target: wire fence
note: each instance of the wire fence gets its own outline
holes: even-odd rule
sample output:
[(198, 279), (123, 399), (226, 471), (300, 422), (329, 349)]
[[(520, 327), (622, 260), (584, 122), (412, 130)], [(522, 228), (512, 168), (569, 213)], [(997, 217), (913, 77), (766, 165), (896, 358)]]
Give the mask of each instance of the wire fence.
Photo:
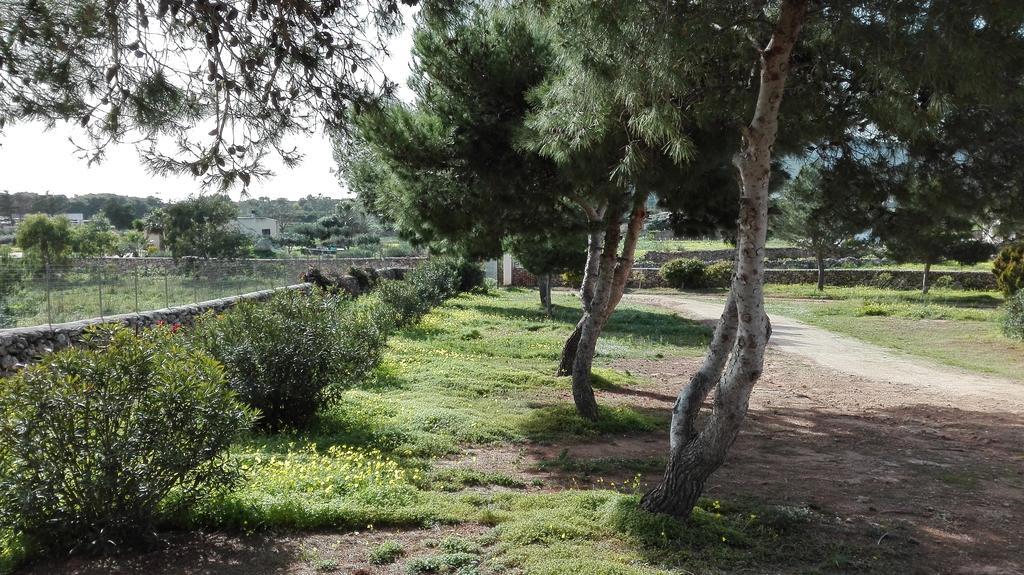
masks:
[(345, 272), (352, 262), (314, 257), (304, 259), (260, 260), (169, 260), (152, 258), (83, 260), (53, 266), (12, 257), (0, 262), (0, 329), (52, 324), (173, 307), (299, 283), (299, 277), (310, 266)]

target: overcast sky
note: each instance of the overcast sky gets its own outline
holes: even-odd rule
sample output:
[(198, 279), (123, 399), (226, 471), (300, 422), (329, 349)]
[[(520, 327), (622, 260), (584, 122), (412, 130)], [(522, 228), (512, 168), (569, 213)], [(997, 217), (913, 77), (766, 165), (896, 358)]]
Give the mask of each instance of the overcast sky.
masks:
[[(0, 190), (75, 195), (94, 193), (113, 193), (132, 196), (156, 196), (166, 201), (180, 199), (200, 190), (197, 181), (187, 177), (150, 177), (140, 162), (134, 146), (123, 144), (109, 148), (104, 163), (90, 167), (75, 155), (75, 148), (68, 138), (82, 134), (61, 124), (47, 132), (41, 124), (25, 123), (7, 127), (0, 139)], [(268, 162), (268, 166), (276, 173), (275, 177), (254, 183), (250, 187), (250, 196), (297, 199), (310, 194), (340, 197), (347, 193), (339, 184), (333, 171), (335, 166), (329, 141), (324, 136), (288, 142), (298, 147), (305, 156), (304, 161), (294, 169), (285, 168), (278, 163)], [(391, 57), (383, 64), (388, 77), (405, 88), (411, 45), (411, 16), (406, 14), (406, 30), (391, 42)], [(239, 192), (233, 191), (232, 195), (236, 200)]]

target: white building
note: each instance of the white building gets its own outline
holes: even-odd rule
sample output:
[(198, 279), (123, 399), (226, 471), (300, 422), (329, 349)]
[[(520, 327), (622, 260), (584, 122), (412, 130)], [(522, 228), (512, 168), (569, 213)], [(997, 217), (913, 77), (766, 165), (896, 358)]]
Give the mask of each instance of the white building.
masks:
[(71, 225), (76, 226), (84, 224), (85, 220), (84, 214), (80, 213), (65, 213), (62, 215), (68, 219)]
[(239, 230), (244, 233), (254, 238), (267, 237), (275, 237), (279, 235), (279, 226), (276, 219), (256, 216), (254, 213), (249, 216), (237, 217), (236, 222)]

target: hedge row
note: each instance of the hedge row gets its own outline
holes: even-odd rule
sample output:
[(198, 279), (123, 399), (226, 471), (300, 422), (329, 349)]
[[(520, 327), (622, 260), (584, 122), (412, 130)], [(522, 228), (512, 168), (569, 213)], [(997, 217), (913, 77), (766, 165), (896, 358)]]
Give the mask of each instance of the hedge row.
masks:
[(227, 447), (254, 424), (271, 431), (305, 426), (338, 391), (366, 379), (378, 364), (389, 333), (412, 322), (460, 290), (482, 285), (482, 274), (455, 260), (435, 258), (409, 273), (404, 281), (382, 280), (367, 296), (357, 299), (319, 289), (308, 292), (283, 292), (264, 303), (246, 302), (220, 314), (203, 316), (191, 330), (162, 325), (136, 334), (123, 327), (108, 326), (95, 329), (87, 346), (60, 350), (4, 381), (0, 398), (0, 500), (0, 566), (21, 548), (42, 551), (98, 551), (148, 536), (162, 517), (211, 493), (231, 486), (238, 476), (226, 458)]

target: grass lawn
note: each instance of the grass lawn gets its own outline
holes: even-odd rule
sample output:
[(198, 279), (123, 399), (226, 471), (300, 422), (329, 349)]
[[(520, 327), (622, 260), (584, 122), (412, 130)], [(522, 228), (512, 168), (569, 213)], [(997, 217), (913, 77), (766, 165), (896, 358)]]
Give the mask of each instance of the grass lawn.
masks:
[(915, 290), (892, 290), (864, 287), (829, 287), (821, 293), (812, 285), (770, 285), (766, 287), (769, 310), (872, 343), (970, 370), (1024, 380), (1024, 343), (1005, 338), (999, 327), (1003, 297), (999, 292), (987, 292), (934, 289), (926, 296)]
[[(657, 240), (642, 238), (637, 241), (636, 254), (637, 259), (641, 259), (649, 251), (662, 251), (669, 252), (715, 250), (735, 250), (735, 246), (719, 239)], [(766, 247), (777, 248), (792, 247), (792, 245), (780, 240), (769, 240)]]
[[(850, 536), (850, 528), (826, 512), (759, 501), (703, 500), (688, 525), (639, 511), (639, 482), (608, 489), (561, 489), (500, 473), (437, 463), (469, 446), (499, 446), (527, 442), (563, 442), (659, 431), (667, 427), (667, 414), (630, 407), (604, 407), (598, 424), (576, 418), (570, 399), (568, 379), (552, 377), (562, 343), (578, 316), (578, 301), (557, 293), (555, 318), (544, 318), (533, 291), (511, 290), (484, 295), (462, 295), (392, 338), (385, 361), (370, 384), (345, 391), (309, 432), (253, 436), (232, 450), (243, 476), (240, 486), (175, 519), (168, 527), (249, 532), (286, 529), (371, 530), (387, 526), (416, 528), (440, 524), (475, 525), (483, 535), (441, 540), (428, 556), (404, 557), (394, 545), (374, 551), (379, 561), (401, 560), (404, 573), (490, 573), (652, 575), (675, 573), (833, 572), (844, 569), (879, 573), (903, 560), (892, 548), (875, 546), (876, 534)], [(710, 329), (664, 311), (620, 305), (598, 347), (596, 386), (644, 386), (644, 382), (608, 367), (619, 358), (696, 357), (704, 351)], [(17, 542), (6, 542), (6, 555), (17, 556)]]

